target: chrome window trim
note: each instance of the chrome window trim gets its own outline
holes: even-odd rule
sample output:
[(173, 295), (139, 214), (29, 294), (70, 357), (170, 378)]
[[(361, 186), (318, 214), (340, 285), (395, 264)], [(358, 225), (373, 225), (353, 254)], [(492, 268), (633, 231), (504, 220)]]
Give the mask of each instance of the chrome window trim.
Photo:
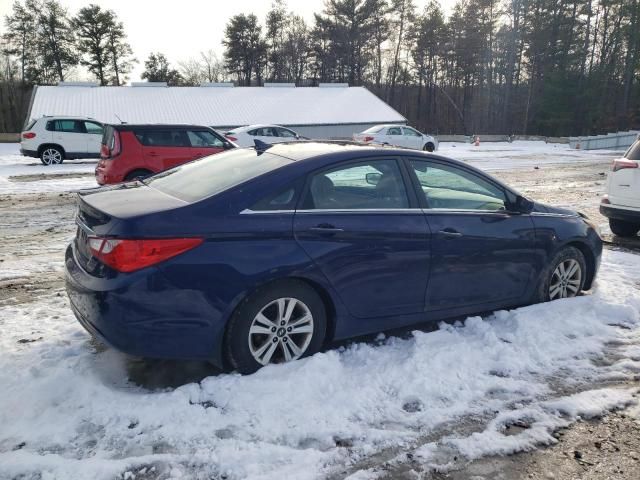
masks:
[(399, 208), (377, 209), (321, 209), (279, 210), (273, 210), (255, 211), (247, 208), (239, 213), (242, 215), (265, 214), (285, 214), (298, 213), (307, 214), (318, 213), (322, 214), (333, 213), (411, 213), (422, 212), (423, 209), (418, 207), (414, 208)]

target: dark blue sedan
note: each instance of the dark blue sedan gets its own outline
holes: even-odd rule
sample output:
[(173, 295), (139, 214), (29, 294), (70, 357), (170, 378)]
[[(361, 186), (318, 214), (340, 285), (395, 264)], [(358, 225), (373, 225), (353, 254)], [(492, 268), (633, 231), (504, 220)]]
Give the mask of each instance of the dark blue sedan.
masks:
[(66, 280), (71, 306), (80, 323), (92, 334), (119, 350), (142, 357), (203, 359), (247, 373), (268, 364), (288, 361), (315, 353), (327, 342), (424, 322), (574, 296), (591, 288), (599, 266), (602, 244), (596, 230), (583, 215), (531, 201), (490, 176), (466, 164), (431, 154), (406, 150), (320, 142), (302, 142), (231, 151), (186, 164), (144, 180), (84, 192), (78, 196), (77, 235), (66, 251)]

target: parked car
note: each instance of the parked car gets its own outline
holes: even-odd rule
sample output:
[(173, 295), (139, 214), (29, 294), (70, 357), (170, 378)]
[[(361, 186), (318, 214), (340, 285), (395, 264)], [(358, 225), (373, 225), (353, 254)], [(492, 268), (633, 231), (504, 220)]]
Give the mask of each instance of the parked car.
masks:
[(427, 151), (428, 152), (436, 151), (438, 147), (438, 142), (435, 137), (421, 133), (410, 126), (392, 125), (377, 125), (366, 130), (364, 132), (353, 134), (353, 140), (365, 143), (374, 143)]
[(606, 192), (602, 199), (600, 206), (600, 212), (609, 219), (610, 228), (613, 233), (623, 237), (636, 236), (640, 228), (640, 172), (639, 168), (640, 156), (640, 138), (626, 152), (622, 157), (614, 160), (607, 179)]
[(66, 251), (66, 284), (71, 306), (80, 323), (91, 333), (123, 352), (145, 357), (205, 359), (248, 373), (268, 364), (293, 360), (317, 352), (326, 342), (429, 321), (573, 296), (591, 287), (599, 266), (603, 243), (591, 223), (581, 214), (531, 201), (489, 175), (462, 162), (410, 150), (303, 141), (257, 149), (238, 149), (189, 163), (140, 181), (78, 194), (77, 235)]
[(277, 125), (251, 125), (240, 127), (226, 132), (225, 137), (229, 140), (235, 143), (241, 147), (250, 147), (254, 146), (254, 140), (259, 140), (265, 143), (272, 144), (276, 143), (293, 141), (301, 139), (306, 139), (293, 130)]
[(193, 125), (138, 125), (118, 124), (120, 125), (106, 125), (101, 144), (100, 160), (94, 172), (99, 185), (116, 183), (150, 175), (196, 159), (218, 153), (236, 146), (209, 127)]
[(66, 159), (89, 158), (99, 158), (100, 146), (103, 130), (103, 124), (91, 118), (81, 117), (45, 116), (30, 122), (21, 134), (21, 146), (20, 151), (23, 155), (41, 159), (44, 165), (60, 164)]

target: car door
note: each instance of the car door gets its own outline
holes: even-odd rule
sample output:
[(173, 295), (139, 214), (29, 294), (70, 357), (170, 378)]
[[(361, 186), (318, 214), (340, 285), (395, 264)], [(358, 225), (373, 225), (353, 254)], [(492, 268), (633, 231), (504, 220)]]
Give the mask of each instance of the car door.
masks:
[(424, 216), (406, 187), (406, 176), (395, 158), (359, 161), (311, 174), (294, 218), (294, 230), (296, 239), (329, 281), (350, 313), (357, 318), (369, 318), (422, 312), (429, 270), (430, 254), (429, 232)]
[(90, 121), (83, 121), (84, 128), (84, 132), (86, 144), (86, 151), (89, 157), (98, 157), (100, 152), (103, 132), (103, 127), (101, 123)]
[(404, 147), (404, 142), (405, 142), (401, 127), (397, 126), (398, 127), (390, 127), (387, 129), (386, 142), (390, 145)]
[(142, 132), (141, 137), (137, 132), (136, 135), (140, 140), (143, 145), (143, 156), (146, 164), (152, 171), (157, 172), (165, 170), (181, 164), (191, 160), (191, 152), (189, 140), (185, 130), (181, 129), (150, 129)]
[(87, 151), (86, 135), (84, 132), (84, 126), (81, 121), (72, 119), (58, 119), (56, 120), (51, 120), (47, 122), (46, 129), (52, 132), (52, 141), (60, 145), (65, 151), (67, 158), (80, 158), (86, 155)]
[(429, 283), (425, 302), (427, 310), (462, 309), (466, 307), (474, 307), (516, 304), (526, 296), (541, 267), (541, 256), (536, 249), (534, 224), (529, 214), (511, 211), (509, 196), (503, 188), (471, 170), (434, 160), (409, 159), (410, 172), (414, 179), (432, 235), (432, 258)]
[(402, 127), (404, 140), (405, 144), (404, 146), (408, 148), (416, 149), (421, 150), (422, 148), (422, 134), (421, 134), (412, 128), (408, 127)]
[(211, 131), (204, 129), (195, 129), (186, 131), (191, 145), (190, 150), (192, 159), (200, 158), (220, 152), (224, 150), (225, 142)]

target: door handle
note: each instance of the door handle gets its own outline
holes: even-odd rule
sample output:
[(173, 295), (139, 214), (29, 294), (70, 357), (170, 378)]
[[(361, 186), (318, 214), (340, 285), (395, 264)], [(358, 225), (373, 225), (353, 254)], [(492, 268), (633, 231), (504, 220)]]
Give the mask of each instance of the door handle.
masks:
[(319, 233), (324, 234), (332, 234), (339, 233), (345, 231), (341, 228), (337, 228), (332, 225), (328, 224), (320, 224), (312, 228), (311, 226), (309, 229), (310, 231)]
[(458, 238), (463, 236), (463, 234), (451, 228), (447, 228), (437, 232), (441, 235), (448, 239)]

